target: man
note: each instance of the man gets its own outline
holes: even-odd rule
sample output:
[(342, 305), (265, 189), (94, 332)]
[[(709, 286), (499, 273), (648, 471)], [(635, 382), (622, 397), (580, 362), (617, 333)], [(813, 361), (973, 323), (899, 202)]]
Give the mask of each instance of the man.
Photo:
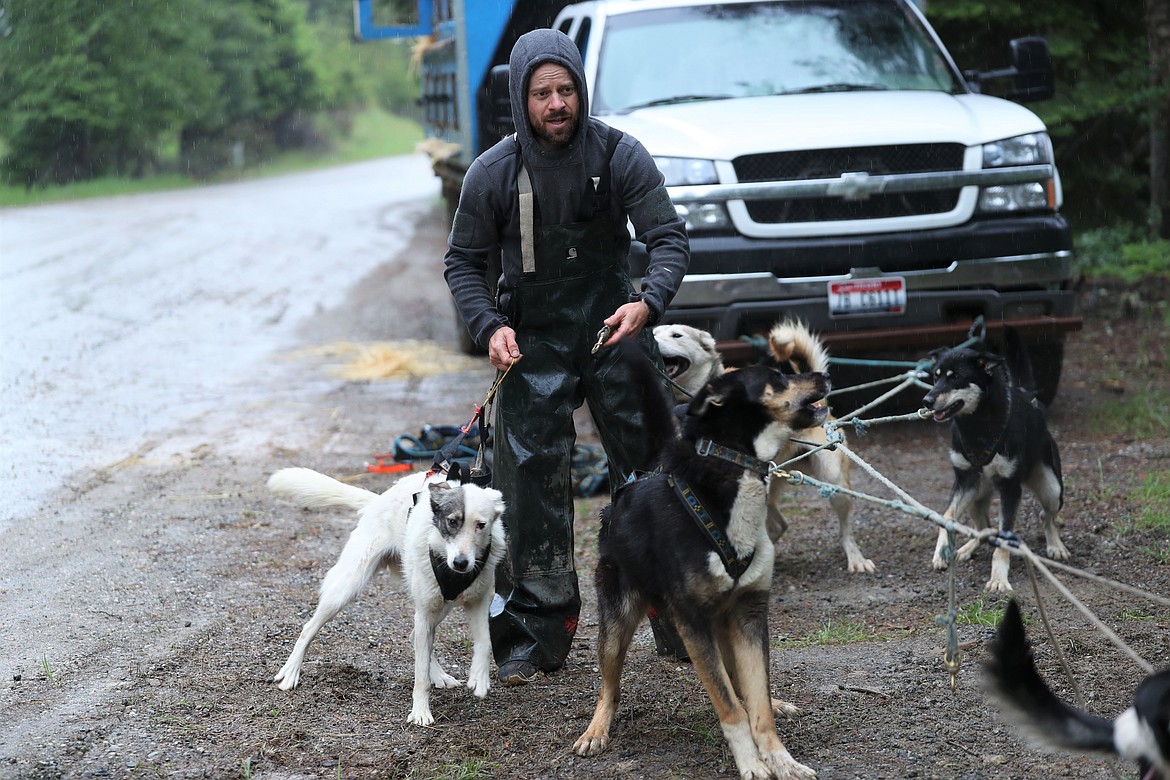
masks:
[[(611, 485), (620, 485), (632, 470), (645, 464), (639, 396), (613, 344), (634, 337), (660, 362), (650, 330), (676, 292), (690, 261), (685, 227), (668, 197), (661, 172), (640, 142), (589, 117), (587, 92), (579, 50), (564, 33), (542, 28), (521, 36), (511, 52), (509, 89), (516, 132), (477, 157), (466, 174), (449, 241), (445, 277), (472, 338), (486, 347), (493, 366), (508, 373), (496, 392), (493, 479), (508, 501), (509, 559), (501, 569), (491, 619), (493, 649), (503, 684), (519, 684), (562, 667), (574, 636), (581, 602), (573, 559), (573, 497), (570, 484), (575, 410), (587, 401), (609, 461)], [(626, 218), (649, 250), (650, 264), (638, 292), (633, 289), (626, 265), (630, 239)], [(492, 300), (486, 275), (490, 257), (498, 250), (502, 266), (497, 300)], [(602, 324), (613, 330), (598, 350), (593, 350)]]

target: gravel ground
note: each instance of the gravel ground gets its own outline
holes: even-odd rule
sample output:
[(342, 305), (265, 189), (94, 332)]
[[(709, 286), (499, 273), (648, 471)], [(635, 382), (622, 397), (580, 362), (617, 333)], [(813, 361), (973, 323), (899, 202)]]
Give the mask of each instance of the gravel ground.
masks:
[[(423, 212), (404, 257), (371, 270), (338, 305), (322, 307), (299, 327), (300, 345), (266, 368), (253, 400), (192, 419), (163, 446), (147, 443), (126, 458), (76, 474), (35, 512), (21, 514), (5, 533), (0, 594), (0, 777), (359, 778), (734, 777), (736, 773), (711, 707), (691, 667), (655, 656), (648, 627), (639, 630), (625, 670), (623, 699), (607, 754), (577, 759), (569, 749), (590, 718), (599, 682), (593, 646), (597, 629), (592, 590), (598, 499), (580, 500), (577, 515), (578, 562), (586, 601), (574, 649), (564, 669), (522, 688), (494, 688), (483, 702), (462, 689), (433, 692), (434, 727), (407, 726), (413, 670), (410, 608), (380, 579), (317, 638), (296, 691), (282, 692), (271, 681), (315, 603), (316, 589), (353, 525), (346, 513), (307, 513), (276, 502), (263, 489), (268, 474), (284, 465), (308, 466), (381, 492), (394, 477), (367, 473), (364, 466), (397, 435), (433, 423), (462, 423), (489, 388), (494, 374), (483, 360), (456, 361), (446, 374), (350, 383), (332, 378), (338, 358), (315, 348), (335, 342), (415, 339), (452, 344), (453, 324), (441, 279), (442, 230), (436, 210)], [(854, 507), (858, 541), (879, 568), (874, 575), (848, 575), (827, 501), (794, 487), (785, 511), (791, 525), (777, 560), (771, 608), (773, 694), (801, 707), (801, 715), (778, 726), (792, 754), (826, 778), (1111, 778), (1110, 760), (1041, 754), (1002, 723), (981, 692), (979, 665), (992, 627), (961, 626), (964, 662), (953, 691), (941, 661), (946, 637), (934, 620), (947, 609), (952, 579), (930, 569), (935, 530), (925, 522), (865, 503)], [(1168, 320), (1164, 290), (1099, 293), (1085, 292), (1086, 328), (1069, 339), (1064, 382), (1050, 419), (1066, 471), (1065, 538), (1075, 566), (1161, 594), (1170, 594), (1165, 531), (1141, 528), (1139, 488), (1148, 474), (1168, 472), (1170, 410), (1160, 408), (1162, 427), (1138, 438), (1108, 423), (1138, 394), (1166, 385)], [(949, 489), (945, 428), (904, 422), (850, 437), (852, 449), (926, 505), (942, 509)], [(1040, 596), (1091, 710), (1109, 716), (1124, 708), (1141, 672), (1047, 585)], [(1167, 664), (1169, 609), (1091, 581), (1064, 577), (1081, 599), (1151, 664)], [(969, 614), (997, 608), (999, 599), (982, 599), (991, 558), (985, 550), (954, 572), (955, 602)], [(440, 627), (437, 651), (449, 669), (465, 674), (471, 651), (465, 631), (457, 618)], [(1062, 695), (1072, 696), (1038, 621), (1030, 623), (1042, 671)], [(1027, 613), (1035, 615), (1037, 601), (1018, 558), (1010, 576)], [(1026, 542), (1040, 546), (1038, 507), (1028, 499), (1019, 526)], [(882, 495), (877, 483), (855, 471), (855, 487)]]

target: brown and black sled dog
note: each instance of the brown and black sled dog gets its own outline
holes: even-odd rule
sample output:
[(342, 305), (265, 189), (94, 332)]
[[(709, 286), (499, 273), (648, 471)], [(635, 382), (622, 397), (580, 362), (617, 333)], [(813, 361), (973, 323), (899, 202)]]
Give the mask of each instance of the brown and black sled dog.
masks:
[(793, 430), (806, 428), (823, 419), (829, 382), (824, 374), (787, 375), (766, 366), (753, 366), (712, 377), (689, 403), (679, 436), (671, 403), (656, 372), (637, 347), (623, 347), (644, 390), (646, 430), (650, 452), (657, 453), (652, 472), (629, 481), (617, 491), (601, 522), (599, 563), (595, 574), (600, 622), (598, 649), (602, 681), (593, 721), (573, 746), (577, 754), (590, 757), (606, 749), (619, 698), (623, 663), (634, 633), (649, 607), (671, 617), (719, 717), (722, 729), (742, 778), (806, 780), (816, 774), (791, 756), (777, 733), (769, 691), (768, 612), (775, 551), (766, 529), (768, 462), (786, 445)]

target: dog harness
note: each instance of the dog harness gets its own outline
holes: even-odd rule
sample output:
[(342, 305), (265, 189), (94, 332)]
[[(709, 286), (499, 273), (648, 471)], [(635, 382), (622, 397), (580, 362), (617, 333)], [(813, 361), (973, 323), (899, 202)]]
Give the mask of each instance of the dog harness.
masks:
[[(737, 580), (749, 567), (754, 557), (754, 551), (744, 556), (740, 556), (731, 541), (712, 517), (691, 485), (683, 479), (675, 475), (662, 473), (660, 469), (652, 472), (633, 472), (622, 487), (640, 480), (662, 477), (667, 481), (691, 518), (702, 532), (720, 558), (728, 575)], [(695, 452), (702, 457), (719, 457), (745, 469), (764, 475), (770, 474), (773, 464), (716, 443), (710, 439), (700, 438), (695, 442)], [(608, 513), (603, 513), (602, 520), (608, 520)]]
[(738, 554), (730, 540), (713, 520), (690, 485), (681, 478), (668, 474), (664, 477), (688, 511), (689, 515), (704, 533), (720, 558), (727, 572), (733, 579), (737, 579), (747, 570), (754, 556), (754, 552), (742, 557)]
[(705, 457), (711, 456), (720, 458), (728, 461), (745, 469), (753, 471), (766, 476), (773, 470), (774, 464), (718, 444), (708, 438), (698, 438), (695, 444), (695, 450), (698, 455)]
[(473, 583), (483, 568), (491, 552), (491, 540), (482, 552), (482, 557), (477, 556), (474, 566), (466, 573), (456, 572), (449, 567), (444, 556), (431, 551), (430, 556), (431, 566), (443, 597), (444, 601), (453, 601)]

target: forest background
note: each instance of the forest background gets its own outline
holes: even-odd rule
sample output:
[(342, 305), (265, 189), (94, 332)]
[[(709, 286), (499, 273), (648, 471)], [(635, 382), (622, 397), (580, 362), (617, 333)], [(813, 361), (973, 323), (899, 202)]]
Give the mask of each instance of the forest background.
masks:
[[(421, 136), (418, 77), (411, 67), (411, 41), (354, 42), (351, 4), (342, 0), (105, 0), (0, 0), (0, 206), (110, 191), (108, 187), (78, 187), (78, 182), (138, 183), (135, 189), (186, 185), (256, 174), (282, 159), (300, 167), (408, 151)], [(1008, 40), (1027, 35), (1044, 35), (1051, 47), (1057, 78), (1055, 98), (1031, 105), (1049, 127), (1065, 192), (1065, 212), (1076, 231), (1079, 262), (1097, 271), (1135, 277), (1170, 274), (1170, 0), (919, 0), (961, 69), (992, 70), (1008, 64)], [(408, 8), (414, 0), (382, 0)]]

